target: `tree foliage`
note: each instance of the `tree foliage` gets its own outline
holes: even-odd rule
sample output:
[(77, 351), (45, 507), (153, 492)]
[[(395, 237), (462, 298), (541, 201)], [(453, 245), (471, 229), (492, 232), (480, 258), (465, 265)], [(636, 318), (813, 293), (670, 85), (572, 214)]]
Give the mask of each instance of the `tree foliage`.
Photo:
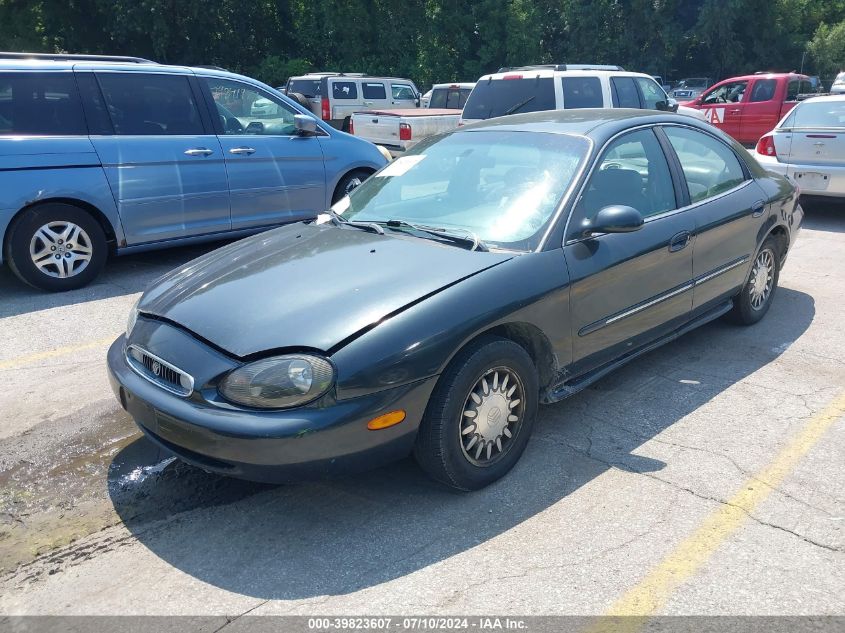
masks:
[(550, 62), (609, 63), (674, 78), (691, 75), (719, 77), (759, 70), (798, 70), (803, 58), (805, 71), (822, 75), (828, 81), (845, 63), (845, 0), (401, 0), (83, 0), (0, 0), (0, 50), (103, 53), (143, 56), (163, 62), (193, 65), (217, 65), (256, 76), (277, 86), (286, 76), (308, 70), (338, 70), (409, 76), (422, 85), (440, 81), (471, 80), (502, 66)]

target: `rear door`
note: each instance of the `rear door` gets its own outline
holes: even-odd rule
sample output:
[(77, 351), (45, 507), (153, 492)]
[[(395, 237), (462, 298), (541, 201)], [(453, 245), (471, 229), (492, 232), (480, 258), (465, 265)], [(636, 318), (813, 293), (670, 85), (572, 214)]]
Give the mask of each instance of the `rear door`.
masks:
[(699, 130), (681, 126), (666, 126), (662, 128), (678, 158), (689, 196), (690, 214), (696, 221), (696, 237), (693, 256), (693, 277), (695, 281), (693, 300), (694, 314), (705, 311), (714, 304), (726, 300), (743, 284), (756, 249), (759, 232), (767, 217), (764, 191), (746, 172), (732, 148), (719, 139)]
[[(676, 328), (687, 320), (692, 304), (692, 244), (695, 223), (689, 213), (681, 211), (676, 191), (679, 182), (677, 174), (673, 175), (661, 145), (652, 129), (646, 128), (620, 136), (609, 144), (589, 178), (569, 221), (564, 251), (572, 282), (570, 300), (573, 329), (573, 351), (577, 374), (589, 371)], [(645, 222), (640, 230), (630, 233), (613, 233), (584, 237), (579, 227), (604, 207), (615, 204), (633, 206), (644, 216)]]
[(329, 121), (335, 128), (346, 130), (348, 126), (348, 120), (354, 112), (365, 109), (363, 103), (359, 82), (355, 78), (341, 77), (329, 77), (326, 81), (326, 94), (323, 95), (323, 99), (329, 98)]
[[(227, 172), (231, 203), (232, 229), (239, 229), (297, 221), (313, 217), (324, 209), (326, 201), (324, 159), (318, 136), (300, 136), (295, 133), (294, 116), (297, 112), (280, 98), (255, 86), (239, 81), (214, 77), (200, 77), (207, 100), (214, 111)], [(269, 101), (273, 107), (256, 110), (252, 105), (257, 102), (264, 104)]]
[(363, 104), (366, 108), (381, 109), (388, 108), (391, 101), (388, 96), (387, 88), (384, 81), (378, 81), (362, 80), (360, 86), (363, 100)]
[(749, 96), (746, 103), (739, 105), (743, 110), (742, 114), (740, 135), (735, 138), (745, 143), (756, 143), (759, 138), (774, 128), (780, 118), (781, 106), (786, 95), (786, 82), (773, 78), (757, 78), (751, 83)]
[(102, 163), (117, 204), (128, 245), (224, 231), (230, 228), (229, 191), (226, 182), (226, 170), (221, 147), (207, 119), (203, 121), (198, 104), (201, 98), (193, 76), (150, 72), (100, 72), (95, 73), (114, 133), (90, 136)]

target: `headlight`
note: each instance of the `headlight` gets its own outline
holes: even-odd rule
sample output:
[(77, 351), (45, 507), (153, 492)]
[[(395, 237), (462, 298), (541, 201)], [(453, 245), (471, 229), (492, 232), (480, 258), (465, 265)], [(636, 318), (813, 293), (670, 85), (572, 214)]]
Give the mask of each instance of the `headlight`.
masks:
[(140, 296), (133, 305), (130, 311), (128, 318), (126, 330), (126, 336), (128, 339), (136, 323), (138, 315), (138, 308), (140, 301)]
[(226, 399), (237, 404), (258, 408), (288, 408), (308, 403), (324, 394), (331, 386), (334, 376), (334, 368), (325, 358), (302, 354), (291, 354), (261, 360), (247, 364), (229, 373), (218, 386), (219, 393)]

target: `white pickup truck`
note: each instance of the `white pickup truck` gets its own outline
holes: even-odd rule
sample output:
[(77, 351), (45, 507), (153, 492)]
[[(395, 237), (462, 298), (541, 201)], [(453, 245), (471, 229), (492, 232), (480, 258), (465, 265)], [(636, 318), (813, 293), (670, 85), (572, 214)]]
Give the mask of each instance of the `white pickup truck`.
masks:
[(419, 108), (417, 109), (382, 110), (368, 110), (354, 113), (351, 118), (350, 133), (386, 148), (394, 157), (402, 154), (424, 138), (449, 131), (457, 127), (461, 114), (461, 109), (443, 109)]

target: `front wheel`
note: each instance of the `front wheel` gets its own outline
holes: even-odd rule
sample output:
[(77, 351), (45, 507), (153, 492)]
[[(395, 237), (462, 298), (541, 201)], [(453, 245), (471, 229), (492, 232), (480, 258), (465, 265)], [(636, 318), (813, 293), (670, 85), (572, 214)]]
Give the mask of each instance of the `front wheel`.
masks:
[(509, 340), (496, 337), (485, 337), (459, 353), (440, 378), (430, 400), (420, 427), (414, 451), (417, 462), (433, 478), (451, 487), (462, 490), (476, 490), (488, 485), (505, 475), (516, 463), (525, 449), (537, 414), (539, 390), (539, 382), (536, 367), (524, 348)]
[(338, 184), (333, 195), (332, 202), (334, 204), (350, 193), (359, 186), (369, 177), (370, 172), (362, 170), (354, 170), (342, 178)]
[(734, 300), (734, 305), (729, 315), (730, 320), (736, 323), (744, 325), (750, 325), (760, 321), (769, 309), (778, 285), (779, 275), (779, 251), (775, 240), (771, 237), (766, 239), (758, 252), (752, 265), (748, 280)]
[(91, 282), (101, 271), (107, 258), (107, 241), (102, 227), (90, 214), (77, 207), (62, 203), (51, 203), (39, 206), (27, 211), (12, 223), (9, 234), (6, 254), (13, 273), (23, 281), (39, 289), (50, 291), (65, 291), (79, 288)]

